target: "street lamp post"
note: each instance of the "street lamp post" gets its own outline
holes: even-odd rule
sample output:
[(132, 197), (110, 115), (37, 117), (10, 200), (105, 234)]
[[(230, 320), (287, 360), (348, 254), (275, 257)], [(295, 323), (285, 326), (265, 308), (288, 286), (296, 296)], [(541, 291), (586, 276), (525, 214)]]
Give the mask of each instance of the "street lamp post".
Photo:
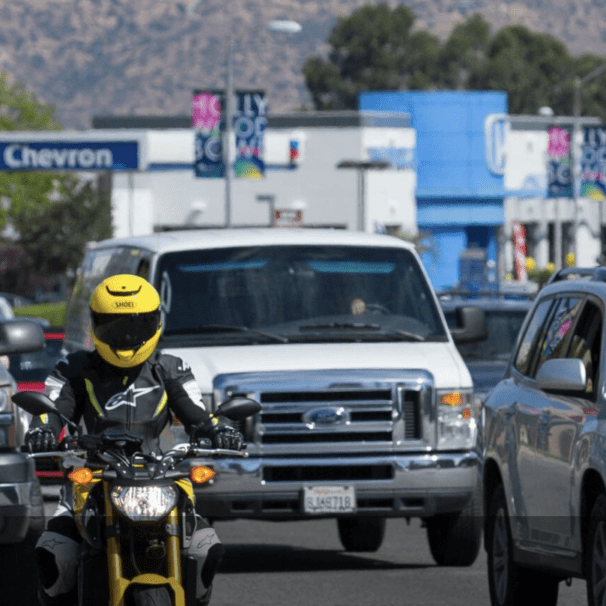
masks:
[(580, 170), (579, 157), (577, 153), (577, 141), (580, 129), (581, 113), (581, 89), (584, 84), (602, 74), (606, 69), (606, 64), (602, 64), (590, 72), (582, 78), (576, 76), (574, 80), (573, 119), (573, 126), (572, 139), (570, 149), (571, 154), (572, 176), (573, 221), (573, 250), (575, 257), (575, 264), (578, 264), (579, 254), (578, 229), (580, 224), (579, 217), (579, 198)]
[(369, 170), (379, 170), (388, 168), (391, 164), (386, 161), (370, 161), (344, 160), (337, 164), (337, 169), (355, 169), (357, 172), (358, 181), (357, 204), (357, 231), (365, 231), (365, 224), (366, 220), (365, 211), (365, 173)]
[(233, 82), (233, 40), (230, 32), (227, 42), (226, 81), (226, 97), (224, 142), (225, 174), (225, 228), (231, 227), (231, 182), (232, 178), (231, 171), (231, 139), (233, 127), (232, 122), (234, 113), (233, 108), (234, 87)]
[[(225, 178), (225, 194), (224, 198), (225, 214), (225, 227), (231, 227), (231, 205), (232, 165), (231, 142), (233, 128), (234, 106), (235, 90), (234, 92), (233, 43), (233, 38), (231, 32), (227, 36), (226, 67), (226, 90), (224, 144)], [(267, 23), (267, 29), (274, 32), (283, 32), (287, 34), (294, 34), (300, 32), (302, 27), (298, 22), (291, 20), (274, 20)]]

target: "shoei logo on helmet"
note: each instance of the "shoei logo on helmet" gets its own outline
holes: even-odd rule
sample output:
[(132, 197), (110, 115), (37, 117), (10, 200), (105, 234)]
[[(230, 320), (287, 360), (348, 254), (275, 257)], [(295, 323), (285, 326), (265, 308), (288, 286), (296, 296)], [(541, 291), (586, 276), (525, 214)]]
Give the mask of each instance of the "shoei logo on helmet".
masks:
[(130, 308), (134, 307), (134, 302), (130, 301), (119, 301), (114, 303), (115, 308)]

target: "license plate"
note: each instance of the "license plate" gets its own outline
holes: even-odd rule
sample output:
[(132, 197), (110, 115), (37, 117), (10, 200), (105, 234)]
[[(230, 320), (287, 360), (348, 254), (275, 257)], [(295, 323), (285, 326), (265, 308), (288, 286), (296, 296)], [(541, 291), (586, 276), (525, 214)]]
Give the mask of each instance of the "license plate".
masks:
[(353, 486), (313, 486), (303, 488), (303, 500), (304, 512), (308, 514), (323, 514), (346, 513), (352, 513), (356, 511), (357, 507), (355, 491)]

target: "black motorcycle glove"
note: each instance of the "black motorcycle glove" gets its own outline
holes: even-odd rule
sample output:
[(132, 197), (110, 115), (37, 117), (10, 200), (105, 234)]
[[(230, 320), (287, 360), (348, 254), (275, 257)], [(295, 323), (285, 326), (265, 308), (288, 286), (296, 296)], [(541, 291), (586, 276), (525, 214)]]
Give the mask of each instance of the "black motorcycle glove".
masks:
[(213, 417), (200, 426), (194, 427), (191, 434), (193, 439), (199, 442), (200, 446), (207, 447), (209, 443), (204, 444), (205, 440), (210, 440), (212, 447), (219, 448), (237, 450), (242, 450), (244, 446), (244, 438), (242, 434), (233, 428), (229, 426), (216, 423), (216, 419)]
[(212, 441), (213, 447), (221, 449), (242, 450), (244, 446), (244, 438), (242, 434), (230, 426), (224, 425), (216, 425), (211, 431), (208, 436)]
[(55, 451), (58, 447), (58, 442), (56, 437), (51, 429), (44, 427), (38, 427), (29, 430), (26, 434), (25, 439), (25, 444), (30, 452), (35, 453), (40, 452)]

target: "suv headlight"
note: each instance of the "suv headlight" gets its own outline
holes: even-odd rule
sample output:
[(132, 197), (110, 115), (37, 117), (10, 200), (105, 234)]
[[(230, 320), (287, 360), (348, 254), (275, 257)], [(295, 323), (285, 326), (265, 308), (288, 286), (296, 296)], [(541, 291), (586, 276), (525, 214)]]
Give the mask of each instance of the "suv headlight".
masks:
[(437, 394), (438, 406), (438, 434), (437, 449), (447, 450), (469, 449), (475, 446), (477, 430), (477, 416), (475, 412), (473, 390), (439, 390)]
[(165, 517), (176, 505), (178, 498), (177, 489), (171, 485), (160, 486), (156, 485), (146, 486), (125, 486), (115, 485), (111, 491), (111, 501), (120, 513), (135, 521), (158, 521)]

